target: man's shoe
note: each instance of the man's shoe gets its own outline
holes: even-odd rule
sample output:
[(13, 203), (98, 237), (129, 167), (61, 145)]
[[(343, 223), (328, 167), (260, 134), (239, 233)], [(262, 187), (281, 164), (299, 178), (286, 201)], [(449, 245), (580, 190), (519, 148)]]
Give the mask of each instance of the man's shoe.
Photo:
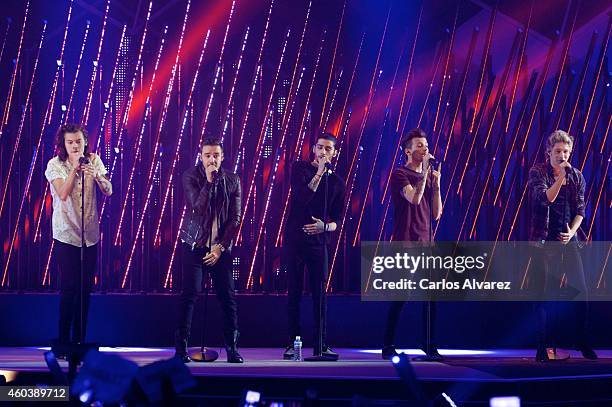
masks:
[(244, 363), (244, 361), (243, 357), (239, 354), (238, 350), (234, 348), (234, 349), (228, 347), (226, 348), (227, 358), (227, 362), (230, 363)]
[(324, 346), (322, 350), (322, 356), (324, 356), (327, 358), (335, 360), (338, 360), (339, 356), (339, 354), (335, 352), (328, 346)]
[(183, 363), (190, 363), (192, 360), (187, 353), (183, 354), (176, 352), (174, 356), (175, 357), (179, 358)]
[(598, 356), (594, 350), (589, 346), (584, 346), (577, 349), (582, 353), (582, 356), (586, 359), (593, 360), (597, 360)]
[(226, 345), (227, 361), (229, 363), (245, 363), (243, 358), (238, 351), (237, 346), (237, 341), (239, 336), (239, 332), (235, 329), (229, 336), (228, 344)]
[(382, 359), (386, 360), (390, 360), (391, 358), (395, 356), (399, 356), (399, 354), (396, 349), (393, 345), (387, 345), (389, 346), (384, 346), (381, 353)]
[(434, 360), (443, 360), (443, 358), (435, 347), (433, 347), (429, 349), (425, 351), (425, 352), (427, 356), (428, 357)]
[(548, 356), (548, 352), (546, 347), (538, 346), (536, 352), (536, 356), (535, 358), (537, 362), (543, 362), (541, 363), (550, 362), (551, 360)]
[(294, 349), (293, 345), (290, 345), (286, 347), (283, 353), (283, 359), (286, 360), (293, 360), (295, 355)]
[(177, 330), (175, 333), (175, 357), (178, 357), (183, 363), (187, 363), (191, 362), (191, 358), (189, 357), (187, 349), (188, 341), (188, 336), (182, 334)]

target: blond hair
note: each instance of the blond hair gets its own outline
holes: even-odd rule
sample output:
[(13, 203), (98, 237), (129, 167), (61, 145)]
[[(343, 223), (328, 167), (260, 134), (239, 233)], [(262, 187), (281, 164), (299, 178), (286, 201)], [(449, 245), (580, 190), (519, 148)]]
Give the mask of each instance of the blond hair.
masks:
[(573, 143), (574, 139), (566, 132), (562, 130), (557, 130), (550, 134), (547, 140), (546, 151), (548, 153), (550, 153), (556, 143), (564, 143), (569, 145), (570, 149), (574, 148), (573, 147)]

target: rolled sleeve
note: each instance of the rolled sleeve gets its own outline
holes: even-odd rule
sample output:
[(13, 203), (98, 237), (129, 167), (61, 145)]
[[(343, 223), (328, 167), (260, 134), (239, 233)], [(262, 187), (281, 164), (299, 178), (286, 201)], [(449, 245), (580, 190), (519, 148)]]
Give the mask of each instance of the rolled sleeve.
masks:
[(45, 172), (45, 176), (49, 183), (51, 183), (56, 179), (65, 179), (65, 176), (57, 164), (57, 160), (50, 160), (47, 165), (46, 171)]

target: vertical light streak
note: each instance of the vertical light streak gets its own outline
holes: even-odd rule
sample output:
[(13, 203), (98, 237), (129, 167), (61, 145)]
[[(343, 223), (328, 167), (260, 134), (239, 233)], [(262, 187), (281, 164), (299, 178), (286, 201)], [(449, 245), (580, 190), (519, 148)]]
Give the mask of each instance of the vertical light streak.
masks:
[[(53, 84), (53, 88), (50, 100), (51, 108), (55, 105), (55, 99), (57, 92), (59, 82), (59, 78), (60, 72), (64, 63), (64, 56), (65, 46), (67, 38), (72, 11), (73, 0), (70, 0), (69, 7), (66, 24), (64, 32), (64, 36), (62, 42), (57, 66), (55, 80)], [(51, 110), (47, 119), (47, 124), (51, 124), (52, 110)]]
[(110, 110), (111, 100), (115, 83), (116, 75), (118, 68), (119, 63), (119, 59), (124, 40), (127, 27), (128, 26), (124, 25), (122, 33), (117, 52), (117, 56), (115, 62), (114, 68), (112, 74), (109, 89), (106, 100), (104, 104), (105, 109), (103, 115), (100, 126), (99, 136), (97, 140), (96, 151), (100, 149), (101, 140), (103, 139), (104, 130), (107, 116), (108, 116), (108, 111)]
[(107, 0), (107, 2), (103, 19), (102, 26), (96, 59), (93, 61), (93, 65), (92, 76), (90, 81), (90, 85), (85, 104), (83, 115), (83, 124), (87, 126), (93, 95), (96, 80), (98, 73), (101, 55), (102, 48), (104, 40), (106, 25), (108, 17), (110, 5), (110, 0)]
[(594, 224), (595, 219), (597, 215), (598, 210), (602, 194), (603, 191), (609, 181), (607, 177), (611, 159), (610, 160), (610, 156), (607, 161), (606, 169), (604, 174), (596, 203), (591, 217), (591, 221), (588, 232), (586, 241), (587, 240), (588, 242), (591, 238), (592, 231)]
[(147, 180), (147, 196), (144, 205), (138, 224), (137, 231), (135, 235), (127, 265), (122, 281), (121, 288), (124, 288), (129, 274), (134, 253), (141, 233), (144, 220), (149, 204), (149, 199), (154, 185), (153, 178), (154, 173), (157, 172), (160, 163), (159, 158), (159, 141), (162, 129), (164, 127), (168, 106), (169, 105), (176, 76), (178, 63), (182, 48), (190, 8), (192, 0), (188, 0), (185, 13), (178, 46), (173, 67), (168, 85), (164, 103), (159, 124), (155, 143), (153, 153), (151, 157), (151, 164)]
[(459, 2), (457, 5), (453, 27), (447, 55), (440, 92), (438, 103), (435, 115), (434, 122), (433, 131), (435, 132), (437, 128), (438, 117), (445, 87), (447, 76), (450, 77), (450, 74), (448, 73), (448, 69), (450, 62), (452, 51), (454, 44), (455, 35), (457, 24), (459, 12)]
[(236, 1), (233, 0), (232, 3), (228, 20), (218, 60), (216, 66), (216, 71), (213, 82), (207, 105), (206, 110), (201, 127), (201, 131), (200, 138), (198, 145), (200, 145), (204, 138), (207, 124), (211, 108), (214, 98), (217, 86), (221, 72), (222, 62), (224, 54), (225, 47), (228, 35), (231, 24), (232, 17), (235, 9), (235, 5)]
[[(553, 112), (556, 99), (563, 74), (565, 65), (570, 48), (573, 38), (574, 33), (574, 29), (578, 14), (580, 8), (576, 7), (576, 12), (575, 10), (574, 16), (565, 48), (560, 66), (556, 84), (553, 93), (553, 95), (549, 112), (551, 113)], [(572, 4), (568, 3), (568, 7)]]
[(17, 51), (17, 55), (14, 64), (14, 68), (9, 87), (8, 94), (2, 120), (0, 124), (0, 139), (3, 132), (4, 127), (8, 122), (8, 117), (12, 100), (15, 82), (20, 61), (23, 42), (28, 16), (30, 2), (27, 0), (26, 7), (24, 17), (23, 25), (21, 30), (19, 43)]
[(247, 289), (251, 289), (253, 286), (253, 273), (255, 265), (257, 258), (258, 250), (262, 235), (265, 228), (265, 222), (267, 215), (272, 194), (274, 187), (276, 177), (282, 149), (279, 146), (276, 156), (274, 166), (272, 171), (271, 178), (265, 200), (265, 203), (261, 220), (258, 229), (256, 243), (252, 257), (251, 265), (250, 265), (248, 278), (247, 281)]
[(244, 51), (245, 50), (249, 34), (250, 29), (251, 28), (247, 27), (237, 62), (234, 76), (230, 90), (224, 116), (225, 117), (222, 131), (221, 142), (223, 143), (228, 130), (231, 118), (231, 114), (232, 110), (231, 108), (233, 100), (235, 90), (240, 70), (242, 63)]
[(326, 115), (325, 114), (325, 119), (321, 128), (323, 131), (327, 128), (329, 121), (330, 116), (334, 106), (338, 90), (339, 90), (339, 85), (340, 85), (343, 73), (343, 69), (340, 69), (334, 88), (334, 91), (331, 98), (329, 108)]
[[(286, 106), (291, 106), (292, 98), (296, 77), (300, 63), (301, 55), (303, 47), (303, 44), (309, 21), (310, 14), (312, 3), (310, 0), (309, 3), (305, 19), (303, 31), (301, 36), (295, 63), (293, 71), (291, 78), (292, 78), (287, 96), (287, 101)], [(281, 120), (281, 128), (284, 128), (285, 124), (287, 120), (287, 113), (288, 109), (286, 109)]]
[(479, 108), (480, 93), (481, 93), (483, 83), (490, 52), (492, 41), (493, 34), (493, 30), (495, 23), (497, 11), (497, 8), (494, 8), (491, 13), (485, 46), (482, 57), (481, 70), (479, 84), (477, 88), (476, 95), (474, 101), (474, 112), (470, 126), (469, 133), (473, 132), (475, 122)]
[[(351, 199), (350, 198), (354, 191), (356, 182), (356, 178), (360, 163), (362, 158), (363, 148), (362, 146), (357, 146), (357, 156), (355, 170), (353, 174), (348, 192), (346, 196), (346, 201), (344, 207), (344, 212), (340, 224), (340, 228), (336, 245), (332, 259), (330, 270), (333, 270), (336, 262), (337, 255), (344, 230), (346, 220), (350, 206)], [(332, 273), (330, 271), (326, 285), (326, 292), (330, 290)]]
[[(31, 79), (26, 98), (25, 104), (23, 109), (15, 142), (12, 151), (11, 158), (5, 180), (4, 180), (3, 184), (2, 200), (0, 204), (0, 218), (2, 215), (6, 200), (6, 196), (10, 182), (14, 161), (19, 148), (22, 134), (30, 104), (30, 99), (37, 71), (40, 54), (46, 31), (47, 23), (44, 21), (41, 36), (36, 56)], [(27, 188), (23, 194), (27, 195)], [(16, 229), (18, 223), (16, 221)]]
[(176, 165), (179, 159), (179, 155), (185, 130), (191, 110), (193, 107), (193, 96), (199, 77), (199, 73), (211, 31), (208, 30), (199, 58), (196, 69), (183, 114), (182, 124), (176, 146), (173, 160), (170, 169), (170, 173), (168, 181), (166, 185), (166, 190), (162, 202), (161, 211), (158, 217), (158, 223), (154, 237), (155, 244), (160, 245), (160, 234), (161, 226), (171, 189)]
[(340, 126), (342, 125), (344, 114), (348, 105), (348, 102), (350, 95), (357, 68), (364, 42), (365, 37), (365, 33), (362, 33), (362, 35), (355, 62), (349, 83), (349, 84), (343, 105), (339, 118), (338, 123), (338, 127), (334, 130), (334, 134), (338, 134), (340, 130)]
[[(475, 45), (478, 35), (478, 31), (474, 30), (472, 34), (472, 42), (469, 50), (464, 69), (464, 73), (462, 82), (460, 88), (459, 94), (457, 98), (457, 102), (454, 114), (451, 120), (451, 126), (449, 130), (447, 142), (444, 152), (443, 160), (441, 161), (446, 161), (447, 155), (450, 148), (450, 144), (460, 108), (461, 104), (461, 100), (463, 95), (470, 67), (474, 52)], [(437, 152), (435, 146), (434, 148), (434, 154), (438, 153)], [(453, 177), (450, 182), (452, 184)], [(438, 140), (437, 138), (436, 144)]]
[(86, 27), (79, 57), (76, 70), (75, 75), (71, 89), (69, 98), (69, 102), (67, 106), (65, 118), (64, 123), (67, 123), (71, 109), (77, 81), (79, 76), (81, 64), (83, 56), (84, 50), (86, 44), (91, 23), (87, 19)]
[(509, 125), (511, 120), (513, 107), (517, 88), (519, 79), (521, 75), (522, 63), (525, 57), (525, 53), (531, 24), (532, 15), (533, 13), (534, 1), (532, 0), (527, 24), (524, 33), (523, 42), (519, 56), (517, 68), (516, 75), (513, 87), (509, 104), (509, 109), (506, 123), (505, 128), (505, 132), (508, 132)]
[(365, 192), (365, 196), (363, 197), (360, 214), (358, 220), (354, 236), (353, 242), (353, 246), (356, 246), (358, 240), (360, 235), (360, 230), (363, 217), (368, 200), (371, 184), (374, 174), (384, 133), (384, 129), (386, 125), (389, 120), (389, 114), (388, 109), (385, 114), (385, 118), (383, 121), (383, 125), (381, 129), (379, 138), (373, 162), (371, 168), (367, 185)]
[[(343, 6), (336, 39), (332, 60), (327, 83), (325, 94), (322, 107), (321, 115), (319, 124), (319, 128), (322, 128), (323, 123), (323, 119), (325, 115), (324, 113), (326, 109), (328, 94), (334, 70), (338, 46), (344, 18), (346, 5), (346, 0), (344, 1)], [(331, 103), (330, 105), (330, 112), (331, 110)]]
[(612, 19), (609, 19), (607, 32), (605, 37), (604, 44), (601, 49), (598, 67), (593, 86), (593, 90), (590, 98), (586, 115), (584, 119), (584, 123), (583, 127), (582, 132), (585, 132), (588, 122), (592, 106), (593, 100), (594, 100), (601, 72), (605, 58), (609, 42), (610, 34), (612, 27)]
[[(141, 126), (140, 135), (138, 139), (134, 156), (135, 158), (133, 162), (128, 181), (128, 185), (126, 189), (126, 198), (122, 202), (122, 206), (119, 224), (118, 225), (114, 244), (118, 245), (120, 241), (121, 231), (124, 216), (127, 204), (128, 204), (129, 200), (128, 198), (133, 184), (133, 178), (138, 160), (136, 158), (140, 156), (142, 144), (142, 140), (144, 135), (144, 128), (146, 124), (147, 114), (145, 110), (145, 115)], [(145, 101), (145, 106), (150, 105), (150, 100), (152, 89), (156, 79), (156, 76), (164, 46), (168, 28), (166, 25), (162, 37), (160, 47), (157, 56), (149, 86), (148, 92)], [(105, 197), (100, 214), (100, 219), (102, 219), (107, 201)], [(153, 120), (152, 119), (149, 114), (149, 120)]]
[[(506, 64), (506, 67), (502, 75), (502, 78), (498, 86), (497, 93), (493, 103), (494, 107), (489, 123), (490, 123), (486, 138), (484, 144), (484, 148), (487, 148), (489, 137), (491, 133), (500, 105), (510, 74), (510, 68), (512, 64), (512, 60), (517, 49), (520, 33), (516, 33)], [(486, 102), (483, 100), (481, 107), (480, 117), (477, 125), (472, 135), (472, 141), (458, 184), (456, 194), (459, 194), (463, 184), (463, 182), (480, 129), (486, 115)], [(449, 189), (446, 194), (444, 200), (444, 205), (449, 194), (451, 185), (449, 185)]]
[(266, 43), (272, 12), (274, 4), (274, 0), (271, 0), (270, 6), (268, 12), (258, 56), (254, 69), (251, 81), (252, 84), (245, 108), (244, 115), (241, 127), (238, 145), (236, 150), (237, 154), (234, 164), (234, 172), (236, 172), (240, 164), (241, 155), (246, 127), (249, 117), (252, 103), (260, 73), (264, 47)]
[[(17, 215), (15, 223), (15, 227), (12, 234), (12, 237), (7, 256), (3, 274), (2, 279), (0, 286), (4, 287), (6, 283), (6, 279), (8, 274), (8, 270), (15, 242), (19, 228), (19, 220), (22, 212), (23, 206), (27, 196), (26, 194), (23, 194), (21, 198), (20, 208)], [(29, 187), (33, 174), (33, 169), (35, 162), (35, 158), (37, 154), (37, 151), (34, 151), (31, 161), (29, 170), (29, 174), (26, 183), (26, 191)]]
[(605, 93), (602, 93), (601, 101), (593, 127), (593, 129), (589, 138), (588, 144), (585, 150), (586, 151), (581, 165), (580, 170), (582, 172), (585, 166), (587, 160), (591, 151), (591, 146), (594, 139), (595, 135), (599, 122), (605, 104)]
[[(254, 164), (250, 183), (243, 210), (243, 214), (245, 214), (249, 206), (249, 202), (252, 194), (255, 180), (260, 161), (263, 142), (271, 110), (271, 107), (276, 87), (280, 74), (280, 72), (284, 58), (290, 34), (290, 30), (287, 30), (284, 44), (281, 53), (280, 60), (277, 67), (276, 73), (266, 108), (266, 113), (260, 133), (255, 151), (257, 157)], [(244, 222), (244, 216), (242, 216), (239, 228), (236, 236), (240, 236)], [(302, 76), (300, 76), (300, 81), (301, 83)], [(303, 76), (303, 69), (302, 74)]]
[(580, 84), (576, 93), (576, 101), (573, 108), (571, 118), (568, 126), (567, 131), (571, 134), (572, 125), (580, 102), (581, 96), (585, 81), (591, 57), (594, 51), (595, 42), (597, 35), (595, 31), (592, 36), (591, 42), (588, 50), (585, 59), (583, 70), (580, 81)]
[[(394, 156), (391, 162), (391, 167), (386, 178), (381, 204), (385, 201), (387, 194), (391, 176), (395, 165), (400, 148), (402, 137), (402, 132), (400, 132), (400, 125), (404, 107), (406, 95), (407, 93), (414, 60), (414, 56), (421, 25), (423, 9), (424, 5), (422, 3), (420, 10), (416, 28), (415, 31), (415, 37), (413, 41), (406, 77), (404, 84), (404, 87), (400, 104), (400, 109), (398, 115), (397, 123), (395, 127), (395, 130), (398, 135), (397, 143), (394, 152)], [(406, 122), (410, 111), (410, 105), (406, 112)]]
[(389, 9), (383, 31), (375, 65), (369, 87), (368, 98), (363, 114), (358, 137), (356, 143), (356, 147), (348, 173), (349, 178), (354, 168), (359, 151), (358, 150), (361, 143), (364, 130), (371, 108), (374, 93), (382, 74), (382, 70), (379, 70), (379, 65), (383, 47), (386, 36), (389, 21), (391, 12), (391, 6)]
[(12, 20), (11, 18), (7, 18), (7, 25), (1, 48), (0, 49), (0, 62), (1, 62), (5, 47), (8, 36), (9, 30), (11, 26), (12, 22)]

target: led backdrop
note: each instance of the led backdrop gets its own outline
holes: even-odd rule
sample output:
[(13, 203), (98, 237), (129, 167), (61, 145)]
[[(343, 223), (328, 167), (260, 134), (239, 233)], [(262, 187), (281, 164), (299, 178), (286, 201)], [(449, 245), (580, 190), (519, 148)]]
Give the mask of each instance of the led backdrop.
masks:
[[(611, 21), (608, 1), (414, 1), (176, 1), (12, 1), (2, 5), (0, 28), (0, 165), (1, 290), (54, 290), (58, 284), (50, 229), (51, 198), (43, 170), (54, 154), (53, 138), (61, 123), (82, 122), (89, 130), (89, 144), (104, 160), (114, 187), (113, 197), (99, 200), (102, 236), (96, 288), (102, 291), (163, 291), (181, 288), (178, 232), (185, 211), (180, 174), (196, 162), (197, 146), (204, 137), (222, 137), (225, 147), (224, 167), (241, 175), (243, 190), (243, 216), (235, 250), (234, 275), (239, 292), (283, 292), (286, 288), (281, 247), (290, 194), (288, 167), (294, 159), (309, 159), (313, 138), (321, 129), (336, 133), (341, 141), (335, 169), (347, 182), (346, 207), (330, 249), (331, 271), (327, 289), (332, 292), (354, 292), (359, 290), (359, 249), (361, 240), (389, 240), (391, 217), (389, 182), (391, 170), (403, 161), (398, 147), (403, 133), (417, 125), (427, 131), (433, 154), (443, 162), (442, 188), (443, 216), (433, 229), (437, 240), (526, 240), (528, 231), (527, 173), (533, 163), (543, 160), (544, 137), (559, 127), (576, 138), (571, 164), (585, 174), (587, 215), (582, 227), (589, 240), (610, 240), (610, 77), (609, 58)], [(608, 276), (596, 269), (600, 288), (605, 289)]]

